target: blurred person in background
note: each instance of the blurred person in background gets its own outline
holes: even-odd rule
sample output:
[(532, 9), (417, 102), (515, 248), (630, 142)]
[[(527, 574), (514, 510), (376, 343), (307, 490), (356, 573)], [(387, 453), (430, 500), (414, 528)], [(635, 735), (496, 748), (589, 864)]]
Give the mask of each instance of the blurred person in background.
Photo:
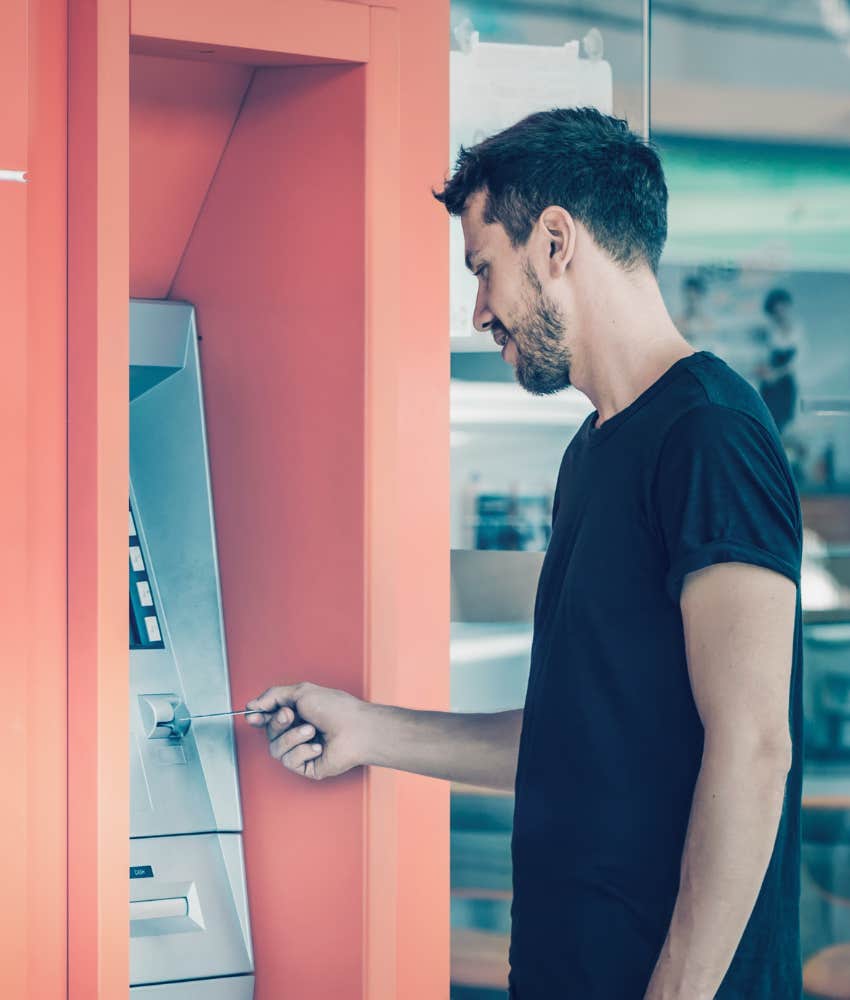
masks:
[(759, 391), (782, 435), (795, 418), (799, 392), (797, 370), (804, 339), (803, 328), (793, 317), (793, 300), (791, 294), (783, 288), (774, 288), (766, 296), (763, 307), (768, 322), (764, 334), (766, 358), (759, 370)]
[(682, 280), (682, 311), (676, 318), (675, 323), (680, 333), (696, 350), (715, 350), (714, 340), (715, 324), (706, 311), (707, 287), (705, 279), (700, 274), (689, 274)]
[(795, 1000), (801, 997), (799, 921), (802, 692), (800, 582), (802, 527), (798, 498), (774, 421), (756, 391), (715, 355), (694, 351), (668, 314), (655, 277), (667, 230), (667, 190), (659, 157), (623, 122), (587, 108), (538, 113), (460, 153), (455, 172), (436, 197), (463, 223), (467, 265), (479, 280), (473, 325), (494, 338), (523, 389), (543, 395), (574, 386), (596, 406), (565, 450), (553, 503), (552, 534), (538, 583), (530, 674), (524, 710), (488, 714), (427, 712), (376, 704), (308, 682), (272, 687), (248, 705), (250, 724), (264, 728), (272, 758), (308, 780), (333, 777), (361, 765), (384, 766), (469, 784), (515, 791), (510, 992), (515, 1000)]

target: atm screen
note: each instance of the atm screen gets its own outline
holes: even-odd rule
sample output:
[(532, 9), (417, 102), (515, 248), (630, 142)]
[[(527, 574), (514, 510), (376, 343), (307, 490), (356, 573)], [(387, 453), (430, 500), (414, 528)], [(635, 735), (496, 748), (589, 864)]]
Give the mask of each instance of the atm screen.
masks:
[(134, 514), (131, 506), (129, 512), (129, 641), (130, 649), (163, 649), (164, 645), (147, 567), (143, 556), (140, 539), (137, 532)]

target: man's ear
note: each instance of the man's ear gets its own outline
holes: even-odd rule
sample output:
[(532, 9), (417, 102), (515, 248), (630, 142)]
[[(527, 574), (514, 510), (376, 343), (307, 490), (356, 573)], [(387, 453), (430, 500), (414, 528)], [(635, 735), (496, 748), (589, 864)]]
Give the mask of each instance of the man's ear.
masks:
[(577, 230), (575, 221), (570, 213), (560, 206), (548, 206), (541, 214), (539, 224), (542, 229), (542, 238), (546, 241), (547, 253), (547, 264), (550, 277), (555, 278), (562, 276), (573, 259), (576, 243)]

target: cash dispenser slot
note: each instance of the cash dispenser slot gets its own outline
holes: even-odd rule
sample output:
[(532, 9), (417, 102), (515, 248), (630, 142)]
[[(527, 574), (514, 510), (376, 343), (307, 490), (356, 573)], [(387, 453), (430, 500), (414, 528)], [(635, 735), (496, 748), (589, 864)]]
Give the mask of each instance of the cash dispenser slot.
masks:
[(148, 866), (154, 874), (150, 878), (130, 880), (130, 969), (132, 985), (251, 974), (252, 962), (244, 927), (237, 908), (238, 890), (234, 892), (233, 873), (228, 871), (228, 854), (232, 855), (238, 836), (230, 833), (166, 838), (146, 838), (131, 840), (131, 861), (134, 866)]
[(187, 917), (189, 913), (189, 900), (187, 896), (180, 896), (161, 899), (135, 900), (130, 902), (130, 912), (131, 936), (134, 932), (134, 923), (138, 934), (143, 928), (152, 926), (148, 921), (159, 921)]

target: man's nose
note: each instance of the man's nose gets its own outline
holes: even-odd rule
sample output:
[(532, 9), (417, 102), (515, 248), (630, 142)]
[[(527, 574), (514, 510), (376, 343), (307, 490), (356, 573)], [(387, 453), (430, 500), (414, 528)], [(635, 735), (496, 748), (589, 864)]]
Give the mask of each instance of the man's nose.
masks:
[(473, 317), (473, 325), (476, 331), (481, 332), (486, 332), (490, 330), (493, 324), (495, 318), (480, 295), (477, 297)]

